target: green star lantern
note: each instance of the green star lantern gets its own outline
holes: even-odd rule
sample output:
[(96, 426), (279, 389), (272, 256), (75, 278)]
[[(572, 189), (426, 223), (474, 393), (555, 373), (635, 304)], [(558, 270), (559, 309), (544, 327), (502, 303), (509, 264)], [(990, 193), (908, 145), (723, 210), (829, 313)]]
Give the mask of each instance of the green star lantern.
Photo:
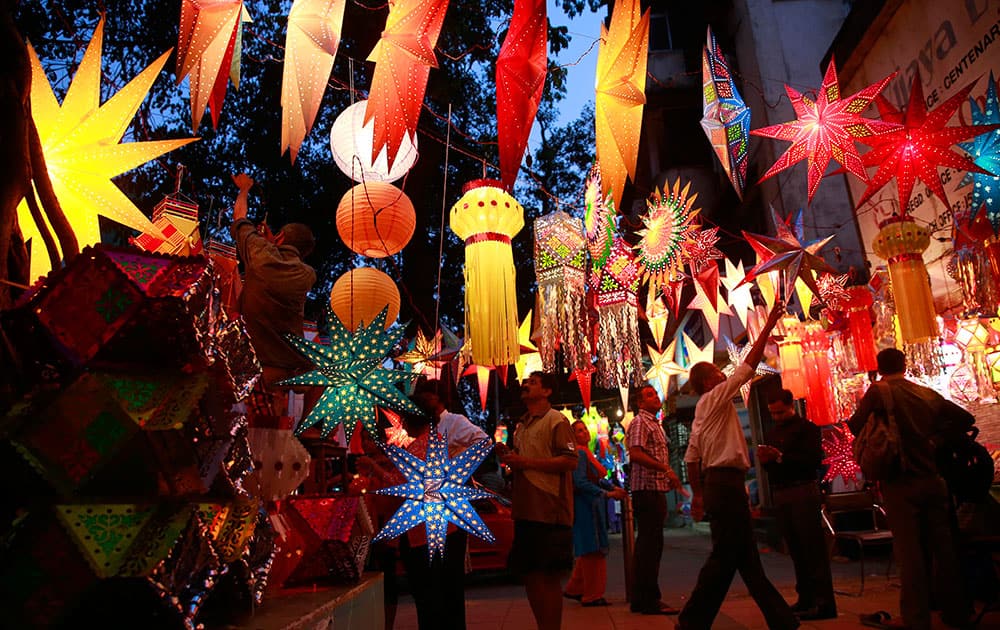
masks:
[(297, 435), (317, 423), (321, 423), (321, 433), (324, 438), (339, 424), (343, 424), (348, 442), (360, 421), (373, 436), (376, 428), (376, 406), (420, 414), (419, 410), (395, 384), (407, 379), (414, 379), (416, 375), (382, 367), (388, 352), (396, 344), (403, 332), (402, 326), (393, 334), (384, 330), (388, 309), (384, 309), (369, 324), (359, 326), (356, 332), (351, 333), (335, 314), (331, 313), (330, 345), (326, 346), (290, 335), (285, 338), (296, 350), (313, 363), (316, 369), (280, 382), (281, 385), (305, 385), (326, 387), (325, 391), (315, 406), (295, 431)]

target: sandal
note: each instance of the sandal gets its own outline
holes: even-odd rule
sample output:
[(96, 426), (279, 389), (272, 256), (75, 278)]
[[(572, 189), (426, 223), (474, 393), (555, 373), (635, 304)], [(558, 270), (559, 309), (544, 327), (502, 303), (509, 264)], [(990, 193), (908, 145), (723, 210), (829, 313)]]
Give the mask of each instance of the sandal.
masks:
[(891, 615), (885, 611), (879, 611), (869, 614), (861, 614), (859, 617), (861, 624), (868, 627), (881, 628), (888, 628), (897, 627), (899, 626), (890, 625), (892, 621)]
[(589, 607), (610, 606), (610, 603), (604, 598), (602, 597), (595, 600), (581, 602), (581, 605), (585, 607)]

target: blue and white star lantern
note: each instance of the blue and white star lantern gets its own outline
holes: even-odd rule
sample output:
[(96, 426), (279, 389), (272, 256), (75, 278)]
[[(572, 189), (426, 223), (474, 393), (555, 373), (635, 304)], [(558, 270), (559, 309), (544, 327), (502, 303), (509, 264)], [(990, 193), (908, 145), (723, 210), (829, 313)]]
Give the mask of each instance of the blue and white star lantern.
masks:
[(343, 424), (348, 442), (360, 421), (374, 437), (377, 425), (375, 405), (395, 410), (421, 414), (419, 410), (395, 384), (401, 381), (414, 378), (418, 375), (381, 367), (387, 354), (396, 344), (404, 331), (403, 327), (390, 334), (384, 328), (388, 309), (384, 309), (370, 324), (361, 326), (352, 334), (334, 314), (330, 314), (330, 345), (326, 346), (287, 334), (286, 339), (292, 347), (314, 364), (315, 370), (281, 381), (280, 385), (298, 385), (321, 386), (326, 388), (316, 405), (295, 431), (297, 435), (317, 423), (321, 423), (321, 433), (324, 438), (339, 424)]
[(429, 561), (444, 556), (445, 539), (449, 522), (490, 543), (496, 542), (494, 537), (471, 504), (472, 500), (490, 498), (490, 493), (464, 485), (493, 447), (492, 439), (486, 438), (474, 444), (454, 458), (449, 458), (447, 440), (435, 431), (430, 432), (426, 458), (422, 460), (404, 449), (389, 444), (386, 448), (387, 454), (408, 481), (403, 484), (378, 490), (376, 494), (402, 497), (407, 499), (372, 541), (393, 539), (420, 524), (425, 523), (428, 545)]
[[(959, 188), (974, 183), (974, 189), (969, 221), (974, 220), (980, 209), (984, 208), (995, 233), (1000, 234), (1000, 177), (991, 173), (1000, 174), (1000, 128), (978, 136), (968, 142), (959, 143), (958, 146), (970, 154), (975, 164), (989, 173), (978, 173), (968, 172), (959, 184)], [(970, 106), (973, 125), (992, 124), (1000, 124), (1000, 104), (998, 100), (994, 76), (991, 71), (984, 108), (980, 109), (975, 99), (970, 97)]]

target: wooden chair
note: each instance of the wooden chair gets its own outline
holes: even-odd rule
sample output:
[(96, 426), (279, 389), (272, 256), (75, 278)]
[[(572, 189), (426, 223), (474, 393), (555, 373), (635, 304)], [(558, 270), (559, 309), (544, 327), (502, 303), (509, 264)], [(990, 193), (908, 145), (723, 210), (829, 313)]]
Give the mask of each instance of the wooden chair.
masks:
[[(860, 596), (864, 590), (866, 573), (865, 568), (865, 553), (868, 546), (891, 544), (894, 536), (885, 526), (885, 511), (875, 500), (871, 492), (866, 490), (855, 492), (828, 494), (825, 498), (822, 513), (824, 523), (835, 541), (846, 541), (857, 545), (859, 552), (861, 580), (858, 592), (854, 593), (837, 590), (838, 595)], [(888, 580), (892, 565), (892, 555), (887, 563), (886, 576)]]

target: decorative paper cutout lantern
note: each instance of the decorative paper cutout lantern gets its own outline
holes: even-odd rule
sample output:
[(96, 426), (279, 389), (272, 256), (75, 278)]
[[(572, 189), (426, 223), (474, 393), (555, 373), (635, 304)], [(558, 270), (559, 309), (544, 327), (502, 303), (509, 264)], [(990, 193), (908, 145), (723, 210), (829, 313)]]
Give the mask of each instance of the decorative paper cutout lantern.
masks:
[(675, 278), (681, 267), (684, 248), (690, 243), (696, 227), (691, 222), (701, 209), (692, 208), (698, 193), (689, 196), (690, 182), (681, 189), (679, 178), (671, 188), (668, 184), (662, 192), (657, 189), (647, 201), (648, 214), (642, 217), (644, 228), (636, 233), (642, 237), (636, 248), (639, 253), (636, 261), (643, 277), (649, 279), (650, 283), (658, 287)]
[(349, 331), (356, 331), (363, 324), (370, 324), (382, 310), (387, 309), (388, 315), (384, 322), (386, 328), (392, 325), (398, 316), (400, 307), (400, 296), (396, 285), (388, 275), (372, 267), (358, 267), (342, 275), (332, 286), (330, 302), (332, 310)]
[[(960, 147), (971, 155), (976, 165), (988, 172), (968, 171), (958, 187), (974, 184), (970, 218), (975, 219), (980, 209), (984, 209), (995, 234), (1000, 232), (1000, 197), (994, 192), (1000, 189), (1000, 129), (990, 133), (982, 134), (968, 142), (960, 143)], [(1000, 124), (1000, 101), (997, 96), (994, 74), (991, 69), (984, 105), (981, 109), (975, 97), (969, 100), (972, 122), (976, 125)]]
[(837, 477), (841, 477), (844, 483), (855, 488), (860, 488), (862, 484), (862, 473), (853, 456), (853, 445), (854, 437), (845, 422), (834, 426), (831, 430), (823, 432), (822, 443), (823, 449), (826, 456), (822, 463), (829, 468), (824, 476), (824, 481), (833, 481)]
[(357, 253), (370, 258), (381, 258), (393, 255), (402, 250), (412, 237), (415, 226), (415, 212), (413, 204), (405, 193), (391, 184), (375, 181), (356, 185), (344, 195), (338, 205), (336, 216), (336, 226), (339, 234), (348, 248)]
[(922, 253), (930, 245), (930, 236), (926, 229), (909, 218), (895, 217), (883, 223), (872, 245), (875, 254), (888, 261), (892, 289), (895, 300), (902, 340), (907, 343), (924, 341), (939, 335), (930, 284)]
[(417, 147), (418, 143), (416, 135), (404, 134), (391, 169), (388, 165), (386, 150), (379, 152), (376, 159), (372, 159), (374, 126), (372, 121), (364, 123), (367, 100), (362, 100), (355, 103), (343, 111), (335, 120), (331, 130), (331, 150), (335, 163), (342, 172), (356, 182), (367, 182), (378, 181), (391, 182), (402, 178), (414, 165), (419, 155)]
[(585, 299), (587, 256), (586, 241), (582, 233), (582, 221), (561, 211), (537, 218), (535, 222), (535, 268), (541, 307), (539, 347), (545, 372), (553, 373), (556, 367), (555, 352), (557, 347), (562, 349), (565, 367), (571, 372), (591, 368), (591, 355), (586, 333), (587, 314)]
[(785, 336), (777, 341), (781, 370), (781, 375), (783, 387), (792, 391), (795, 398), (805, 398), (807, 390), (805, 373), (803, 364), (802, 349), (802, 343), (800, 333), (801, 325), (796, 317), (784, 318)]
[(804, 369), (806, 380), (806, 396), (807, 414), (813, 423), (822, 426), (833, 424), (837, 421), (835, 409), (834, 387), (831, 367), (829, 359), (830, 337), (819, 322), (810, 321), (803, 324), (802, 344)]
[(424, 334), (423, 330), (418, 328), (417, 335), (409, 345), (408, 350), (395, 358), (410, 365), (414, 373), (426, 375), (430, 379), (440, 379), (442, 361), (432, 359), (442, 351), (442, 333), (439, 328), (430, 339)]
[(946, 270), (950, 277), (956, 281), (962, 290), (964, 310), (964, 314), (996, 314), (1000, 305), (1000, 287), (997, 282), (998, 278), (992, 268), (990, 257), (982, 243), (973, 241), (966, 233), (965, 229), (960, 228), (955, 231), (955, 241), (953, 254), (947, 263)]
[(591, 257), (592, 268), (602, 267), (610, 254), (615, 231), (615, 226), (613, 219), (615, 212), (612, 199), (603, 193), (600, 165), (595, 162), (592, 167), (585, 183), (585, 210), (583, 227)]
[[(752, 347), (755, 337), (748, 336), (748, 342), (742, 346), (738, 346), (728, 338), (725, 338), (726, 349), (729, 359), (729, 363), (721, 369), (727, 377), (732, 375), (739, 366), (743, 364)], [(760, 361), (755, 369), (755, 376), (762, 376), (770, 374), (778, 374), (780, 371), (769, 365), (764, 361)], [(739, 389), (745, 405), (749, 405), (749, 399), (750, 391), (753, 380), (745, 382)]]
[(643, 378), (642, 355), (638, 327), (638, 301), (636, 293), (639, 285), (639, 270), (630, 247), (620, 238), (615, 238), (610, 255), (604, 266), (595, 270), (591, 277), (595, 307), (598, 314), (598, 330), (593, 341), (597, 357), (597, 375), (600, 386), (607, 388), (625, 388), (641, 383)]
[(196, 203), (183, 199), (181, 195), (174, 193), (165, 197), (154, 209), (152, 220), (162, 237), (148, 233), (144, 233), (130, 240), (132, 244), (146, 251), (183, 256), (196, 255), (202, 253), (202, 243), (199, 227), (199, 209)]
[(340, 41), (344, 10), (348, 0), (294, 0), (288, 15), (288, 27), (285, 44), (281, 98), (282, 114), (281, 151), (290, 150), (293, 164), (304, 138), (310, 131), (322, 102)]
[(492, 180), (475, 180), (465, 185), (462, 198), (451, 208), (449, 225), (459, 238), (465, 241), (465, 294), (466, 338), (474, 363), (486, 366), (503, 366), (516, 363), (519, 357), (518, 328), (515, 277), (511, 239), (523, 228), (523, 207), (503, 189), (500, 183)]
[(877, 352), (870, 313), (870, 309), (873, 304), (873, 295), (867, 286), (853, 286), (847, 288), (848, 299), (844, 308), (854, 352), (858, 370), (868, 372), (877, 370), (876, 356)]
[[(58, 103), (39, 59), (31, 45), (27, 46), (31, 64), (31, 105), (53, 190), (81, 248), (101, 242), (98, 216), (102, 216), (133, 229), (159, 237), (162, 233), (113, 182), (113, 178), (172, 150), (197, 140), (193, 138), (119, 144), (124, 133), (169, 56), (169, 51), (157, 59), (119, 91), (101, 105), (101, 53), (104, 19), (98, 23), (62, 104)], [(32, 242), (30, 274), (34, 280), (52, 268), (26, 201), (18, 205), (18, 222), (24, 238)]]
[(750, 111), (736, 88), (727, 64), (709, 26), (707, 34), (707, 44), (702, 51), (703, 97), (703, 114), (701, 124), (714, 150), (739, 197), (743, 199), (748, 161), (748, 150), (751, 119)]
[(747, 315), (753, 308), (753, 300), (751, 292), (751, 285), (742, 281), (745, 276), (742, 259), (735, 267), (727, 257), (725, 261), (725, 277), (720, 277), (720, 281), (727, 291), (727, 301), (731, 310), (746, 329), (747, 325)]

